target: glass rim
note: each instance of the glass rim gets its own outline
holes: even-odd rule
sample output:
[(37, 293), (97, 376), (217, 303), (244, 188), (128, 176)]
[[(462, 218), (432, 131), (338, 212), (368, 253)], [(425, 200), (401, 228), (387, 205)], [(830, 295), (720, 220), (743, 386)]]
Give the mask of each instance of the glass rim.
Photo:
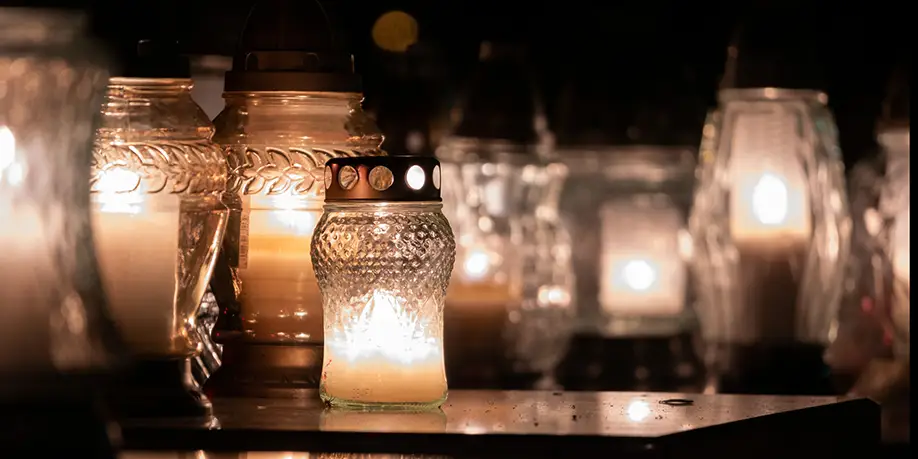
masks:
[(717, 97), (719, 102), (728, 102), (742, 100), (781, 100), (794, 99), (815, 100), (824, 105), (828, 103), (828, 96), (824, 91), (812, 89), (794, 89), (771, 87), (763, 87), (761, 88), (727, 88), (719, 90)]

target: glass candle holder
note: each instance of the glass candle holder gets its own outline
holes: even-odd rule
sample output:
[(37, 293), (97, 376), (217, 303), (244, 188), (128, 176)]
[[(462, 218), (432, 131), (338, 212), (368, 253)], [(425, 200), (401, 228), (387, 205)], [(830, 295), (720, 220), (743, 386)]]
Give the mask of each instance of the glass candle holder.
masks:
[[(697, 311), (711, 376), (720, 379), (720, 390), (781, 393), (787, 390), (817, 392), (828, 390), (824, 386), (800, 387), (797, 383), (825, 373), (821, 356), (833, 333), (840, 300), (851, 227), (841, 158), (833, 119), (826, 105), (826, 95), (816, 91), (767, 88), (721, 90), (718, 110), (710, 114), (704, 129), (698, 177), (690, 228), (695, 243), (694, 266), (700, 297)], [(775, 369), (759, 368), (757, 362), (794, 360), (796, 365), (813, 370), (812, 374), (785, 374)]]
[(883, 129), (878, 134), (878, 140), (885, 158), (885, 173), (879, 201), (877, 221), (882, 222), (877, 233), (880, 251), (878, 258), (880, 269), (878, 278), (883, 280), (880, 288), (880, 304), (893, 339), (893, 349), (896, 356), (905, 360), (909, 360), (910, 334), (910, 159), (910, 134), (908, 125)]
[(450, 226), (440, 209), (440, 167), (436, 159), (419, 157), (391, 157), (387, 158), (341, 158), (330, 160), (325, 169), (326, 199), (325, 210), (316, 227), (312, 245), (312, 259), (323, 300), (325, 344), (320, 396), (330, 406), (406, 408), (439, 407), (446, 398), (447, 388), (443, 352), (443, 315), (446, 292), (455, 257), (455, 244)]
[(687, 263), (691, 250), (691, 242), (687, 230), (688, 213), (691, 203), (695, 159), (691, 149), (674, 147), (635, 146), (629, 147), (582, 148), (563, 151), (561, 155), (573, 175), (562, 197), (562, 212), (579, 236), (574, 242), (574, 255), (577, 283), (578, 331), (609, 336), (637, 336), (672, 335), (686, 329), (691, 317), (689, 284), (687, 280)]
[[(214, 121), (217, 131), (215, 140), (223, 146), (230, 172), (225, 200), (231, 209), (230, 222), (212, 287), (222, 310), (212, 335), (223, 347), (223, 366), (207, 381), (207, 392), (228, 396), (288, 396), (288, 389), (318, 388), (323, 350), (323, 308), (310, 257), (310, 246), (315, 225), (321, 215), (325, 189), (322, 184), (324, 165), (331, 158), (382, 155), (383, 135), (363, 110), (360, 77), (354, 73), (352, 57), (346, 51), (328, 46), (333, 40), (324, 33), (336, 30), (319, 1), (261, 2), (251, 11), (232, 70), (226, 73), (224, 89), (225, 108)], [(271, 44), (278, 30), (295, 30), (304, 28), (323, 32), (283, 41), (282, 47)]]
[(98, 412), (100, 391), (109, 376), (121, 348), (109, 316), (98, 271), (90, 225), (88, 178), (95, 106), (99, 105), (107, 76), (101, 51), (84, 36), (86, 18), (80, 13), (45, 9), (0, 8), (0, 211), (0, 263), (8, 269), (0, 287), (0, 434), (6, 456), (24, 457), (40, 451), (56, 456), (114, 457), (113, 426)]
[(217, 252), (226, 227), (227, 211), (220, 198), (226, 183), (226, 164), (221, 149), (210, 139), (215, 130), (201, 109), (191, 100), (191, 79), (169, 78), (111, 77), (102, 110), (102, 122), (96, 133), (92, 164), (91, 189), (92, 217), (103, 280), (110, 297), (113, 316), (137, 362), (125, 387), (122, 414), (130, 418), (169, 416), (210, 417), (209, 401), (190, 382), (190, 362), (200, 351), (200, 343), (195, 339), (197, 311), (212, 273)]
[(452, 223), (457, 243), (457, 263), (447, 300), (446, 352), (448, 370), (453, 387), (520, 389), (553, 385), (554, 369), (565, 352), (570, 337), (574, 300), (570, 237), (558, 214), (558, 200), (568, 172), (565, 166), (551, 157), (552, 139), (526, 60), (526, 50), (507, 43), (482, 42), (479, 65), (453, 115), (455, 122), (435, 153), (442, 162), (445, 181), (451, 184), (444, 190), (444, 212)]

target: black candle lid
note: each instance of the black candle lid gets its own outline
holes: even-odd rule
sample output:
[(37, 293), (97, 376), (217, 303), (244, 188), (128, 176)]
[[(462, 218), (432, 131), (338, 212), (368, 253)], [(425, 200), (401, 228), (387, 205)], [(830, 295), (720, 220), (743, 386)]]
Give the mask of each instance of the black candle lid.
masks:
[(336, 158), (327, 161), (325, 171), (326, 202), (362, 201), (367, 202), (400, 202), (441, 201), (441, 174), (439, 161), (432, 157), (408, 156), (377, 156), (375, 157), (358, 157)]
[(250, 12), (235, 55), (232, 70), (225, 74), (225, 91), (257, 92), (264, 91), (298, 91), (361, 92), (361, 79), (354, 72), (352, 56), (344, 49), (342, 35), (325, 5), (315, 0), (260, 0)]

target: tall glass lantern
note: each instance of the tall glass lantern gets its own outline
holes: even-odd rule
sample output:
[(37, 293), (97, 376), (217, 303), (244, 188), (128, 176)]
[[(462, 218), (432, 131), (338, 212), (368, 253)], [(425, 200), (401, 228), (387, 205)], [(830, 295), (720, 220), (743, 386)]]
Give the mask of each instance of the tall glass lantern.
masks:
[(563, 354), (570, 335), (573, 287), (569, 237), (558, 216), (557, 203), (567, 168), (548, 159), (552, 141), (518, 47), (485, 42), (481, 47), (479, 71), (455, 113), (455, 127), (436, 151), (442, 163), (444, 181), (451, 184), (443, 190), (444, 210), (453, 227), (457, 243), (457, 261), (447, 299), (445, 334), (447, 371), (454, 387), (526, 387), (551, 374)]
[[(826, 83), (819, 45), (825, 38), (807, 14), (789, 17), (779, 7), (761, 6), (753, 21), (744, 24), (730, 48), (716, 109), (710, 112), (703, 129), (694, 205), (689, 225), (695, 248), (693, 265), (700, 298), (697, 309), (709, 376), (706, 390), (732, 393), (787, 394), (827, 394), (836, 392), (822, 356), (836, 331), (852, 228), (838, 134), (825, 92), (818, 90)], [(776, 36), (772, 30), (777, 22), (787, 33)]]
[(226, 225), (227, 211), (220, 198), (226, 183), (226, 163), (219, 147), (211, 139), (215, 130), (204, 113), (192, 99), (188, 62), (180, 56), (174, 41), (141, 40), (120, 76), (110, 78), (102, 110), (102, 122), (96, 132), (90, 181), (93, 226), (104, 284), (109, 295), (113, 316), (136, 362), (126, 381), (118, 404), (122, 415), (133, 420), (176, 416), (205, 421), (210, 418), (210, 403), (191, 381), (191, 362), (200, 351), (195, 322), (198, 308), (210, 278)]
[[(721, 89), (719, 107), (706, 124), (691, 229), (696, 246), (695, 261), (701, 299), (698, 312), (713, 377), (721, 377), (720, 391), (741, 391), (760, 384), (768, 391), (782, 391), (783, 383), (768, 383), (769, 376), (751, 371), (740, 376), (730, 373), (733, 364), (806, 356), (819, 361), (832, 335), (842, 291), (842, 283), (851, 229), (842, 164), (834, 124), (824, 92), (770, 88)], [(790, 380), (802, 375), (786, 375)]]
[(0, 289), (0, 434), (5, 456), (28, 457), (38, 451), (56, 456), (114, 457), (112, 434), (117, 432), (99, 412), (99, 391), (120, 348), (107, 309), (96, 261), (90, 219), (88, 183), (94, 112), (100, 103), (107, 75), (99, 49), (84, 36), (86, 19), (81, 13), (46, 9), (0, 8), (0, 263), (7, 268)]
[(273, 1), (260, 1), (251, 12), (231, 71), (227, 72), (224, 91), (226, 107), (215, 120), (217, 141), (223, 146), (231, 174), (225, 199), (233, 212), (212, 288), (222, 309), (213, 333), (217, 342), (223, 344), (223, 365), (206, 384), (207, 390), (212, 393), (286, 396), (286, 389), (318, 388), (323, 348), (323, 313), (321, 299), (309, 252), (314, 227), (322, 213), (324, 164), (330, 158), (381, 155), (382, 134), (362, 109), (361, 79), (353, 72), (352, 57), (343, 50), (330, 18), (332, 12), (317, 2)]

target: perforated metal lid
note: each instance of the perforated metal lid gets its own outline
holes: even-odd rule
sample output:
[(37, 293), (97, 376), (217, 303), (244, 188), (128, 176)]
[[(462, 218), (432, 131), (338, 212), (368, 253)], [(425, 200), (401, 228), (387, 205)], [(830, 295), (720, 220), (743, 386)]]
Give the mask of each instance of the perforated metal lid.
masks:
[(376, 157), (352, 157), (331, 159), (326, 163), (325, 174), (326, 202), (366, 201), (387, 202), (441, 201), (441, 174), (439, 161), (432, 157), (406, 156), (378, 156)]

